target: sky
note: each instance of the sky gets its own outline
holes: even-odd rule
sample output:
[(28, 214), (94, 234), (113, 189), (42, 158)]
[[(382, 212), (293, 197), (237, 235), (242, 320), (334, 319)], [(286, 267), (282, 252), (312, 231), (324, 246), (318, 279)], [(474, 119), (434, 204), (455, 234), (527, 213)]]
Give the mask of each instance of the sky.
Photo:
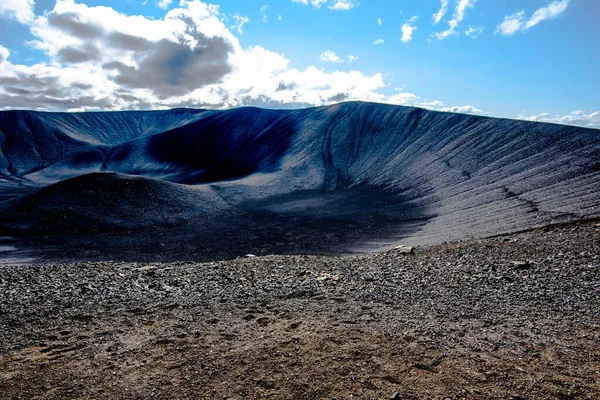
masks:
[(0, 0), (0, 109), (30, 109), (56, 111), (155, 109), (182, 107), (222, 109), (249, 105), (273, 108), (296, 108), (356, 100), (422, 107), (430, 109), (600, 128), (600, 0), (216, 0), (209, 2), (198, 0)]

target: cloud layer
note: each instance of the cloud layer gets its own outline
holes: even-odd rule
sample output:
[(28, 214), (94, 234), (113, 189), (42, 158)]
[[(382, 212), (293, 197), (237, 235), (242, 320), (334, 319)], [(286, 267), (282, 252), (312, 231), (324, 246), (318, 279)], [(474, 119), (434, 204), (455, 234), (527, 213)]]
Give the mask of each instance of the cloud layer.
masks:
[[(178, 106), (221, 108), (253, 104), (280, 107), (327, 104), (341, 100), (363, 99), (376, 101), (386, 99), (378, 91), (386, 87), (381, 74), (369, 76), (357, 71), (328, 73), (313, 66), (300, 70), (289, 67), (289, 60), (282, 55), (258, 46), (243, 48), (226, 24), (218, 8), (196, 0), (184, 0), (161, 19), (124, 15), (108, 7), (90, 7), (71, 0), (59, 0), (51, 12), (28, 21), (36, 38), (30, 45), (46, 54), (50, 61), (29, 66), (11, 63), (9, 50), (0, 46), (0, 108), (37, 108), (53, 110), (168, 108)], [(241, 32), (247, 17), (236, 16), (232, 29)], [(324, 55), (332, 61), (344, 61), (333, 53)], [(348, 62), (356, 61), (356, 56), (348, 56)]]

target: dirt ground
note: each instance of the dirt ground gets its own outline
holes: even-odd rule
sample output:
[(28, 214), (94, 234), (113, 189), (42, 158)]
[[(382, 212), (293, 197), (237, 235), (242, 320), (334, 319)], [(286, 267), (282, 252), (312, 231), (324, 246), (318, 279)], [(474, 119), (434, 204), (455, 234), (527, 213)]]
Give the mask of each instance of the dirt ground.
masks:
[(442, 245), (405, 254), (400, 249), (360, 257), (338, 258), (298, 256), (257, 257), (206, 264), (135, 264), (113, 263), (0, 266), (0, 399), (392, 399), (600, 399), (600, 225), (595, 221), (540, 229), (501, 237)]

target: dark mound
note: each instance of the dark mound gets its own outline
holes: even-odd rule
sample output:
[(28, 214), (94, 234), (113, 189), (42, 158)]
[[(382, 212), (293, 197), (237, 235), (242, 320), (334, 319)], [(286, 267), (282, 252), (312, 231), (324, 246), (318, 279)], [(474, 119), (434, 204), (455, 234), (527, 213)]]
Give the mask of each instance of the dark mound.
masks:
[[(600, 174), (597, 157), (600, 152), (600, 132), (591, 129), (427, 111), (421, 109), (365, 103), (346, 103), (333, 106), (298, 110), (267, 110), (248, 108), (219, 112), (176, 110), (170, 112), (74, 114), (75, 125), (67, 114), (10, 113), (16, 121), (32, 121), (52, 128), (25, 129), (22, 122), (1, 125), (4, 141), (0, 168), (7, 184), (16, 188), (4, 198), (18, 195), (17, 189), (45, 185), (92, 172), (109, 171), (153, 179), (127, 189), (120, 185), (127, 178), (84, 178), (84, 190), (72, 183), (54, 186), (50, 192), (39, 191), (34, 197), (20, 196), (0, 206), (0, 225), (9, 235), (39, 232), (82, 232), (94, 225), (117, 232), (129, 229), (170, 227), (169, 236), (178, 238), (174, 248), (164, 251), (182, 251), (178, 243), (185, 243), (186, 254), (205, 259), (210, 255), (237, 255), (239, 251), (288, 253), (294, 251), (312, 253), (335, 252), (372, 247), (399, 241), (424, 244), (489, 235), (557, 222), (600, 215)], [(152, 235), (128, 236), (128, 245), (147, 247)], [(47, 195), (62, 209), (43, 219)], [(159, 215), (151, 204), (164, 204), (164, 217)], [(110, 186), (107, 197), (98, 197), (105, 184)], [(149, 188), (160, 184), (166, 185), (154, 195)], [(20, 137), (30, 138), (16, 146), (15, 139)], [(114, 219), (99, 218), (114, 213)], [(143, 216), (144, 207), (153, 211)], [(8, 118), (1, 112), (0, 122)]]
[(3, 204), (4, 210), (3, 228), (12, 234), (20, 232), (35, 233), (74, 233), (117, 232), (150, 227), (166, 227), (179, 225), (191, 217), (214, 212), (218, 204), (213, 197), (209, 202), (201, 191), (170, 183), (152, 179), (108, 173), (95, 173), (65, 180)]
[(326, 254), (347, 252), (356, 247), (373, 247), (368, 241), (393, 240), (399, 235), (415, 232), (423, 222), (423, 211), (411, 204), (401, 195), (383, 188), (366, 186), (332, 192), (307, 191), (246, 201), (232, 206), (211, 188), (179, 185), (154, 179), (109, 173), (96, 173), (69, 179), (3, 204), (3, 224), (0, 236), (28, 237), (27, 247), (35, 247), (35, 255), (55, 261), (102, 259), (114, 259), (132, 261), (164, 261), (225, 259), (247, 254), (296, 254), (303, 253)]

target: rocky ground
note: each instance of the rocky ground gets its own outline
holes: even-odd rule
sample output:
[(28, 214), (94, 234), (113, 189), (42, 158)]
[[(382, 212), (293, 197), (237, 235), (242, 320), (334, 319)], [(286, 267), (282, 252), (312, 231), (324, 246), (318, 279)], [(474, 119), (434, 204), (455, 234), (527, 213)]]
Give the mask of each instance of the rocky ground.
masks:
[(86, 263), (63, 265), (0, 266), (0, 398), (107, 399), (125, 398), (288, 399), (426, 399), (600, 399), (600, 224), (594, 220), (485, 239), (416, 249), (412, 255), (401, 249), (357, 257), (337, 258), (302, 256), (255, 257), (212, 263)]

